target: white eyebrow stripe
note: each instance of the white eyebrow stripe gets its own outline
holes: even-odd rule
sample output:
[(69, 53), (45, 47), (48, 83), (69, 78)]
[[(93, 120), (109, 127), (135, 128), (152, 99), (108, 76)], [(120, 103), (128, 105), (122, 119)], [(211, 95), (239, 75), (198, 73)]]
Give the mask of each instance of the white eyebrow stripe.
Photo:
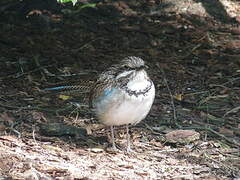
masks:
[(134, 70), (130, 70), (132, 71), (127, 71), (123, 72), (116, 76), (116, 80), (118, 80), (120, 78), (125, 77), (132, 73)]

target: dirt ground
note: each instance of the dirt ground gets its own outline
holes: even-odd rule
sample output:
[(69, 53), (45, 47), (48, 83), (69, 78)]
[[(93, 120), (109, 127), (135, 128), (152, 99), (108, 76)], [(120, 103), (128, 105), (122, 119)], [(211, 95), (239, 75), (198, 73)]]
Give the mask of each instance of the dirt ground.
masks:
[[(35, 0), (22, 2), (13, 0), (0, 3), (0, 128), (0, 179), (82, 179), (86, 180), (103, 179), (240, 179), (240, 39), (240, 2), (236, 0), (187, 0), (105, 1), (89, 2), (85, 1), (74, 7)], [(145, 120), (130, 129), (134, 152), (129, 154), (124, 151), (126, 144), (125, 127), (117, 127), (117, 144), (122, 151), (116, 152), (111, 150), (111, 141), (108, 128), (99, 124), (92, 111), (88, 107), (83, 95), (64, 95), (43, 93), (42, 89), (59, 84), (76, 84), (82, 80), (91, 80), (107, 67), (130, 55), (139, 56), (145, 60), (149, 67), (148, 72), (156, 87), (156, 97), (150, 113)], [(186, 132), (197, 133), (194, 137)], [(168, 133), (175, 133), (174, 137)], [(186, 141), (185, 136), (190, 136)]]

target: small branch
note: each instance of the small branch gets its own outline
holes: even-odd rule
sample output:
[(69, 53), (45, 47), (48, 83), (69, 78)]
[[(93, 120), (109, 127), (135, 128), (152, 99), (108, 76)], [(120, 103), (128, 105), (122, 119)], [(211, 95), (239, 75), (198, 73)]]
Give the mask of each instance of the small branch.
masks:
[(239, 147), (240, 147), (240, 144), (236, 142), (233, 141), (225, 136), (210, 128), (207, 128), (207, 130), (222, 138), (227, 141), (227, 142), (235, 145)]
[(157, 65), (161, 71), (163, 75), (163, 78), (165, 83), (171, 99), (171, 103), (173, 111), (173, 116), (174, 122), (176, 125), (177, 118), (176, 114), (176, 110), (174, 102), (174, 99), (168, 84), (165, 74), (164, 70), (161, 68), (160, 67), (158, 63), (157, 64)]
[(232, 113), (234, 113), (240, 110), (240, 106), (236, 107), (225, 113), (223, 116), (224, 117), (229, 114)]

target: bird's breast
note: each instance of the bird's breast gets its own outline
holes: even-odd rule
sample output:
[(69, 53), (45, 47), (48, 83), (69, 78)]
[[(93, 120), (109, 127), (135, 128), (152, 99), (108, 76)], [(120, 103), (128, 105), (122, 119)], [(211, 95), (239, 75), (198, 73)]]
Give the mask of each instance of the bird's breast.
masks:
[(134, 81), (128, 82), (126, 88), (112, 88), (104, 90), (101, 96), (98, 97), (95, 102), (95, 107), (96, 113), (98, 117), (103, 124), (111, 126), (116, 125), (133, 124), (137, 123), (146, 117), (152, 105), (155, 95), (155, 89), (154, 85), (151, 81), (146, 79), (144, 80), (138, 80), (140, 79)]

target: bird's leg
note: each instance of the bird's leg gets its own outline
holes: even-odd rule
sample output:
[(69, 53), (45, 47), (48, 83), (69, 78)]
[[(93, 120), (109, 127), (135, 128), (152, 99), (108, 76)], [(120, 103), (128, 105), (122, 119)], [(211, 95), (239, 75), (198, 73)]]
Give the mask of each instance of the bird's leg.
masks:
[(127, 123), (126, 127), (127, 139), (127, 150), (128, 154), (130, 152), (132, 152), (130, 138), (129, 130), (129, 126)]
[(112, 126), (110, 126), (111, 130), (112, 144), (112, 146), (113, 150), (117, 150), (115, 143), (114, 132), (114, 127)]

